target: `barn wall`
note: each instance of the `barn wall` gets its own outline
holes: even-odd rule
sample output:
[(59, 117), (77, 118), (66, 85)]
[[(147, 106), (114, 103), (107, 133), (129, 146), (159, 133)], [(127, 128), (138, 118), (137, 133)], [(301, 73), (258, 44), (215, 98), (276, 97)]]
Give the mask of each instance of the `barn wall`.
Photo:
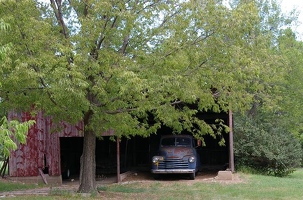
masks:
[[(39, 134), (37, 124), (36, 124), (28, 131), (27, 145), (19, 145), (17, 150), (11, 153), (9, 161), (9, 172), (10, 176), (37, 176), (38, 174), (38, 158), (39, 154), (38, 149), (38, 142), (37, 137)], [(20, 118), (23, 120), (21, 121), (26, 121), (32, 119), (29, 115), (24, 113), (20, 115), (13, 113), (9, 114), (9, 119)]]
[(28, 133), (27, 139), (27, 143), (24, 145), (18, 145), (18, 149), (11, 153), (9, 161), (9, 175), (12, 177), (24, 177), (39, 176), (39, 168), (51, 176), (57, 176), (61, 175), (60, 160), (60, 142), (59, 137), (83, 137), (83, 123), (78, 123), (77, 125), (73, 126), (66, 123), (61, 123), (58, 125), (54, 124), (51, 118), (44, 117), (42, 112), (38, 113), (35, 117), (31, 117), (28, 113), (16, 113), (12, 112), (8, 114), (8, 119), (19, 119), (23, 121), (27, 121), (31, 119), (35, 120), (36, 124), (31, 127)]

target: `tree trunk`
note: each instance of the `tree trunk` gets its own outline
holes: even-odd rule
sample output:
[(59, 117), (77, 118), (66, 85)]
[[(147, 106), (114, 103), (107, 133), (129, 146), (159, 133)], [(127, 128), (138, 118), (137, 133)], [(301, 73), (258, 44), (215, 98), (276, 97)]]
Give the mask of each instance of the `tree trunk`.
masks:
[(96, 135), (90, 130), (84, 132), (83, 152), (80, 161), (80, 167), (81, 165), (80, 172), (80, 185), (78, 191), (78, 192), (83, 193), (91, 193), (96, 191), (96, 183), (95, 179), (96, 169), (95, 157), (96, 141)]

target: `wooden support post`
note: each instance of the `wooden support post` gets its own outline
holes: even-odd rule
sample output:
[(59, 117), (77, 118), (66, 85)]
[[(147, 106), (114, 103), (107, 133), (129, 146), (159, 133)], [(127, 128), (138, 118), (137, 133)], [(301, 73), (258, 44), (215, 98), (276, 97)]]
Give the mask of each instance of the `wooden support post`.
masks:
[(116, 140), (117, 150), (117, 183), (121, 182), (120, 169), (120, 139), (118, 136)]
[(230, 130), (229, 135), (229, 167), (232, 172), (236, 171), (235, 170), (234, 161), (234, 153), (233, 144), (234, 146), (233, 141), (233, 119), (232, 112), (233, 111), (229, 110), (229, 126)]

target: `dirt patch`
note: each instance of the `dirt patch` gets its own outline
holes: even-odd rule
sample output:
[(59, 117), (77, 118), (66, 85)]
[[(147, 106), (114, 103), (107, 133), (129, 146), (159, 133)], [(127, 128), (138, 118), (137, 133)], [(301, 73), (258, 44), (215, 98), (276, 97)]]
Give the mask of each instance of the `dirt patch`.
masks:
[(210, 171), (212, 172), (199, 172), (196, 176), (195, 180), (190, 180), (188, 175), (187, 174), (183, 175), (179, 174), (174, 174), (164, 175), (160, 176), (159, 180), (155, 180), (152, 175), (151, 173), (145, 172), (133, 172), (128, 175), (125, 179), (123, 179), (122, 183), (141, 182), (157, 181), (166, 182), (170, 182), (175, 183), (176, 181), (179, 182), (185, 182), (189, 184), (194, 184), (194, 183), (203, 181), (204, 182), (216, 182), (230, 184), (235, 183), (239, 183), (243, 182), (243, 181), (237, 173), (232, 174), (232, 180), (219, 180), (217, 176), (218, 172), (214, 172)]

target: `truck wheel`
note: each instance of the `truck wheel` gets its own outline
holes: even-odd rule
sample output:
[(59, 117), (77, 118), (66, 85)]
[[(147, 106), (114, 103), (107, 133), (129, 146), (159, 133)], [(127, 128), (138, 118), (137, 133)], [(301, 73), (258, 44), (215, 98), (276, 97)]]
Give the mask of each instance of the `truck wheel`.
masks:
[(195, 172), (193, 173), (191, 173), (190, 176), (190, 180), (195, 180)]

